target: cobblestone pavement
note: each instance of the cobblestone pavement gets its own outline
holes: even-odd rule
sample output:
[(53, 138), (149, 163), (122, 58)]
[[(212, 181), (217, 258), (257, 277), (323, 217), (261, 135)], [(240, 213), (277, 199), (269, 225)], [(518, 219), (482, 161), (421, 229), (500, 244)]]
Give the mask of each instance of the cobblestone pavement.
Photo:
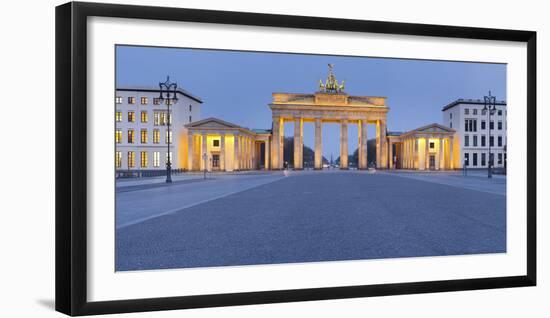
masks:
[(173, 210), (118, 228), (116, 238), (116, 270), (131, 270), (304, 262), (486, 253), (501, 253), (506, 251), (506, 195), (393, 174), (368, 171), (330, 171), (326, 172), (288, 172), (256, 176), (256, 185), (240, 180), (251, 188), (235, 189), (234, 193), (225, 192), (217, 198), (211, 195), (206, 199), (188, 207), (181, 207), (181, 203), (165, 206), (160, 202), (169, 202), (185, 195), (186, 190), (195, 195), (191, 188), (202, 187), (202, 192), (231, 185), (218, 186), (215, 180), (193, 183), (186, 183), (166, 188), (151, 188), (117, 194), (117, 202), (123, 194), (143, 198), (137, 205), (165, 193), (154, 205)]

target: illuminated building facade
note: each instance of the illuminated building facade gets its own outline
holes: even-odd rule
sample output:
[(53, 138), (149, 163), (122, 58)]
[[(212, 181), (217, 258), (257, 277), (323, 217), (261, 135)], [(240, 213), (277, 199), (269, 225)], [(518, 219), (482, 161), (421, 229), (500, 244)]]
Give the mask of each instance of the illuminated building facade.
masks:
[[(352, 96), (344, 92), (345, 84), (337, 81), (329, 64), (329, 74), (325, 82), (319, 81), (318, 91), (312, 94), (288, 93), (272, 93), (272, 102), (268, 105), (272, 113), (272, 129), (251, 129), (216, 118), (199, 119), (202, 101), (184, 90), (178, 90), (178, 103), (172, 106), (172, 114), (168, 117), (165, 105), (158, 100), (159, 89), (118, 88), (116, 92), (116, 154), (115, 163), (117, 170), (150, 169), (164, 169), (167, 156), (167, 143), (171, 141), (173, 170), (204, 171), (278, 170), (286, 167), (284, 160), (284, 124), (290, 122), (294, 124), (294, 156), (288, 164), (295, 170), (303, 170), (303, 125), (308, 122), (314, 124), (314, 169), (323, 169), (322, 142), (323, 123), (338, 123), (340, 127), (340, 169), (349, 169), (348, 154), (358, 147), (358, 169), (368, 169), (367, 134), (368, 125), (375, 125), (376, 169), (445, 170), (460, 169), (466, 161), (468, 167), (487, 167), (489, 144), (495, 159), (495, 167), (504, 167), (506, 159), (506, 102), (496, 102), (497, 109), (490, 121), (483, 110), (484, 102), (477, 100), (457, 100), (443, 108), (444, 124), (435, 123), (402, 133), (387, 131), (387, 116), (390, 109), (386, 103), (386, 97), (370, 96)], [(358, 144), (349, 146), (348, 141), (348, 129), (349, 125), (357, 125)], [(172, 135), (167, 135), (166, 120), (171, 120)]]
[(456, 130), (458, 138), (461, 142), (461, 146), (456, 149), (457, 155), (462, 163), (467, 162), (467, 168), (487, 168), (489, 161), (489, 146), (493, 159), (493, 167), (498, 168), (504, 168), (506, 165), (507, 133), (507, 105), (505, 101), (496, 101), (495, 104), (496, 111), (489, 117), (489, 112), (484, 109), (485, 105), (483, 100), (459, 99), (447, 105), (442, 109), (443, 115), (443, 121), (445, 125)]
[[(195, 121), (200, 120), (202, 100), (182, 89), (177, 90), (177, 103), (170, 105), (170, 115), (167, 111), (167, 100), (159, 100), (159, 88), (120, 87), (116, 89), (115, 100), (115, 166), (117, 172), (157, 170), (165, 170), (168, 156), (171, 156), (172, 169), (185, 169), (187, 161), (186, 144), (187, 139), (185, 125)], [(168, 133), (167, 124), (170, 119), (170, 134)], [(170, 153), (168, 153), (168, 143), (170, 143)]]

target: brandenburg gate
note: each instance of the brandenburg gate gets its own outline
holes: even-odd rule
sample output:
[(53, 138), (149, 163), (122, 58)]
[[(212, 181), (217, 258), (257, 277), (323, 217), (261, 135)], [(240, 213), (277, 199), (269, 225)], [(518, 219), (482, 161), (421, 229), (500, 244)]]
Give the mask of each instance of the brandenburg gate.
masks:
[(388, 167), (386, 131), (387, 115), (389, 109), (386, 105), (386, 97), (362, 96), (352, 96), (344, 93), (344, 82), (338, 83), (329, 64), (329, 74), (325, 84), (320, 80), (318, 93), (310, 94), (273, 93), (273, 101), (269, 105), (272, 111), (273, 127), (272, 125), (271, 169), (283, 169), (284, 129), (285, 122), (294, 122), (294, 169), (303, 169), (303, 122), (313, 122), (315, 128), (314, 169), (322, 169), (323, 164), (322, 145), (322, 131), (323, 123), (340, 123), (340, 169), (348, 169), (348, 125), (356, 124), (358, 128), (358, 169), (367, 169), (367, 130), (367, 126), (371, 124), (376, 125), (376, 162), (377, 168)]
[(368, 133), (368, 125), (376, 125), (376, 160), (376, 169), (442, 170), (462, 168), (458, 154), (460, 142), (455, 130), (435, 123), (402, 133), (387, 132), (387, 116), (389, 109), (386, 104), (386, 97), (366, 96), (352, 96), (344, 92), (344, 82), (338, 83), (329, 64), (329, 75), (324, 83), (320, 80), (317, 92), (313, 94), (279, 93), (272, 93), (273, 100), (269, 105), (272, 112), (272, 130), (250, 129), (216, 118), (209, 118), (187, 124), (178, 147), (178, 166), (191, 171), (213, 170), (217, 171), (266, 170), (277, 170), (285, 168), (284, 161), (284, 123), (294, 122), (294, 146), (293, 169), (298, 170), (303, 169), (303, 127), (306, 122), (314, 123), (315, 142), (314, 149), (314, 168), (319, 170), (323, 168), (323, 149), (322, 135), (323, 123), (336, 123), (340, 125), (340, 169), (348, 169), (349, 161), (348, 126), (355, 124), (358, 128), (358, 169), (368, 169), (367, 147)]

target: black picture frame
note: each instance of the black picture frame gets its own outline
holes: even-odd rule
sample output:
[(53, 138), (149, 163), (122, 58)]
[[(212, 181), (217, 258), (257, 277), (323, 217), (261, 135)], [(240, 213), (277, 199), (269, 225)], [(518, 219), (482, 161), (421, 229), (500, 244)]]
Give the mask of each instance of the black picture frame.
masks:
[[(373, 21), (219, 11), (161, 7), (72, 2), (56, 7), (56, 225), (56, 310), (69, 315), (85, 315), (208, 307), (332, 299), (485, 289), (536, 285), (536, 32), (526, 31)], [(527, 46), (527, 208), (527, 274), (522, 276), (452, 280), (356, 286), (350, 286), (189, 296), (91, 302), (87, 300), (87, 149), (87, 123), (86, 119), (87, 83), (87, 18), (92, 16), (156, 20), (199, 22), (223, 24), (363, 32), (386, 34), (525, 42)]]

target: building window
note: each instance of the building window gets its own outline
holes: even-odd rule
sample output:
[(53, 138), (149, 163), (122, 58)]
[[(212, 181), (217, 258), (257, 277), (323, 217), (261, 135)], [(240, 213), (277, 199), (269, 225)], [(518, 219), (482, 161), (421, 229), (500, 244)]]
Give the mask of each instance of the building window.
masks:
[(500, 130), (502, 130), (503, 124), (502, 126), (502, 121), (498, 121), (497, 125), (497, 129)]
[(162, 126), (166, 125), (169, 120), (171, 125), (172, 124), (171, 117), (172, 117), (171, 114), (169, 115), (165, 112), (154, 112), (154, 125), (157, 126), (161, 125)]
[(498, 147), (502, 147), (502, 136), (498, 136), (497, 141), (497, 143)]
[(469, 115), (469, 109), (467, 108), (464, 109), (464, 114), (467, 115)]
[(465, 119), (465, 131), (476, 132), (477, 130), (477, 120), (475, 119)]
[(140, 156), (140, 164), (141, 168), (147, 168), (148, 166), (148, 158), (147, 151), (141, 151)]
[(128, 154), (128, 168), (134, 168), (135, 166), (135, 152), (133, 151), (129, 151)]
[(115, 121), (118, 122), (122, 122), (122, 112), (120, 111), (116, 111), (115, 116)]
[(147, 129), (141, 129), (141, 131), (140, 140), (142, 144), (147, 143), (148, 136), (147, 131)]
[(464, 164), (465, 166), (469, 166), (469, 153), (465, 153), (464, 156)]
[(160, 143), (160, 131), (158, 129), (154, 129), (153, 132), (153, 143), (156, 144)]
[(502, 116), (502, 110), (498, 110), (497, 114), (498, 112), (498, 116)]
[(154, 98), (153, 100), (153, 104), (156, 105), (160, 105), (160, 99), (158, 98)]
[(166, 162), (168, 162), (172, 163), (172, 152), (166, 152), (165, 154), (165, 158)]
[(192, 105), (189, 105), (189, 112), (193, 111), (192, 110)]
[(493, 130), (494, 130), (494, 121), (490, 121), (490, 128), (488, 129)]
[(481, 122), (481, 130), (485, 130), (486, 128), (486, 122), (487, 121), (483, 120)]
[(452, 121), (448, 124), (450, 124), (450, 128), (452, 128)]
[(189, 116), (189, 123), (193, 122), (192, 121), (192, 116)]
[(478, 111), (477, 109), (473, 109), (473, 115), (477, 115)]
[(135, 104), (135, 97), (128, 97), (128, 104)]
[(122, 152), (120, 151), (116, 151), (115, 154), (115, 164), (116, 168), (120, 168), (122, 165)]
[(160, 124), (160, 113), (158, 112), (154, 112), (154, 124), (155, 126), (159, 126)]
[(478, 160), (477, 162), (478, 158), (477, 153), (473, 153), (473, 166), (477, 166)]
[(165, 141), (166, 144), (170, 143), (171, 145), (172, 141), (172, 131), (170, 130), (171, 131), (166, 130)]
[(147, 111), (141, 111), (141, 122), (143, 123), (147, 123), (148, 121), (148, 116)]
[(134, 143), (134, 131), (133, 129), (129, 129), (128, 132), (128, 143)]
[(120, 96), (116, 96), (115, 101), (116, 104), (122, 104), (122, 97)]
[(148, 103), (148, 98), (146, 97), (141, 97), (141, 105), (147, 105)]
[(470, 136), (466, 135), (464, 137), (464, 145), (465, 147), (469, 147), (469, 137)]
[(220, 140), (216, 139), (217, 140), (213, 140), (213, 147), (219, 147), (220, 145)]
[(473, 137), (473, 146), (476, 147), (478, 146), (478, 137), (479, 136), (475, 135)]
[(483, 135), (481, 137), (481, 147), (485, 147), (486, 145), (486, 137), (487, 136)]
[(481, 155), (481, 166), (485, 166), (486, 164), (486, 155), (487, 154), (483, 153)]
[(153, 166), (155, 167), (159, 167), (160, 165), (160, 152), (153, 152)]
[(429, 149), (435, 149), (435, 143), (432, 141), (430, 141), (429, 144)]
[(494, 145), (494, 136), (490, 136), (489, 141), (490, 148), (491, 147), (495, 146)]
[(115, 142), (117, 143), (121, 143), (122, 141), (122, 133), (121, 129), (116, 129), (115, 134)]
[(502, 153), (498, 153), (497, 157), (498, 159), (498, 164), (501, 165), (502, 163), (502, 157), (503, 159)]
[(128, 111), (127, 118), (128, 116), (128, 122), (135, 122), (135, 112), (133, 111)]

